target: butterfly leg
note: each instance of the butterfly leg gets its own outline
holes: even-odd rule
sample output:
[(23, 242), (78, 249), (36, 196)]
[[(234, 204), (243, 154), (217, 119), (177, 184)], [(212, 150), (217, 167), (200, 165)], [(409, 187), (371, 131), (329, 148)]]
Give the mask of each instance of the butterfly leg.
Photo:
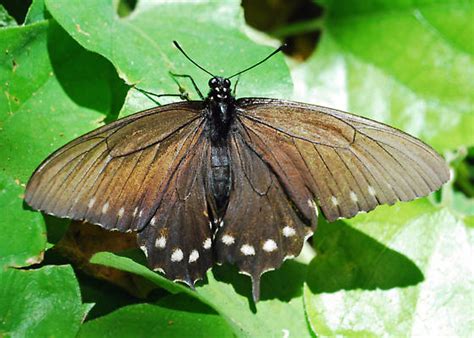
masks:
[(180, 92), (185, 92), (184, 88), (181, 87), (181, 86), (176, 79), (176, 77), (188, 78), (191, 82), (196, 92), (199, 96), (201, 100), (204, 100), (204, 96), (203, 95), (199, 89), (193, 78), (189, 75), (185, 74), (177, 74), (170, 72), (170, 74), (178, 85), (179, 86)]
[(140, 92), (146, 96), (149, 99), (159, 106), (161, 106), (161, 103), (154, 99), (153, 97), (179, 97), (184, 100), (189, 100), (189, 99), (186, 92), (186, 94), (181, 93), (179, 94), (156, 94), (142, 89), (137, 87), (133, 86), (134, 89)]

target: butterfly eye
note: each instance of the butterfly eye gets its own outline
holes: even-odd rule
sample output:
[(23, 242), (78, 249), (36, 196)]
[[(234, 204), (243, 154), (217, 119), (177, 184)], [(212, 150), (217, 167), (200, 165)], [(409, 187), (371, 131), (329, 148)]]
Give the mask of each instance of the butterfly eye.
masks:
[(213, 78), (210, 79), (208, 83), (209, 87), (213, 88), (217, 86), (218, 82), (218, 80), (217, 79), (213, 77)]
[(225, 78), (223, 82), (225, 87), (230, 87), (230, 83), (231, 84), (229, 79)]

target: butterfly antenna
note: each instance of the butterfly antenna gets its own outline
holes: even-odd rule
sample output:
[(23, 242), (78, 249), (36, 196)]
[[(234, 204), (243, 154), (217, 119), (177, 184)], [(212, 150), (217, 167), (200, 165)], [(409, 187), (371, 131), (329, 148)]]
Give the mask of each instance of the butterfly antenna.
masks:
[(174, 40), (173, 43), (180, 52), (192, 63), (197, 67), (208, 74), (213, 77), (215, 77), (214, 75), (198, 64), (188, 56), (184, 50), (181, 47), (178, 43), (178, 42)]
[(266, 57), (257, 63), (243, 70), (236, 73), (229, 77), (227, 78), (230, 79), (241, 74), (250, 70), (258, 66), (269, 59), (270, 58), (274, 55), (278, 53), (284, 49), (287, 45), (288, 44), (283, 44)]

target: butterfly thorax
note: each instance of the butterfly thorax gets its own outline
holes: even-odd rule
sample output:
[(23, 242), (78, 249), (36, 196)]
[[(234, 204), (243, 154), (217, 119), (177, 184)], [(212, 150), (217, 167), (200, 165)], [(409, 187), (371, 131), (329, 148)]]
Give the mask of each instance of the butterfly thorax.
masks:
[(211, 141), (211, 190), (215, 201), (214, 220), (216, 221), (222, 218), (225, 212), (227, 206), (230, 193), (231, 182), (230, 169), (230, 159), (228, 147), (228, 139), (229, 131), (234, 119), (235, 111), (235, 99), (231, 92), (229, 80), (221, 77), (213, 77), (209, 82), (210, 91), (206, 100), (208, 132), (209, 137)]
[(212, 144), (225, 143), (227, 139), (227, 136), (234, 118), (235, 112), (235, 99), (231, 93), (230, 82), (228, 79), (220, 77), (213, 77), (209, 82), (210, 90), (206, 99), (207, 117), (209, 128), (209, 134)]

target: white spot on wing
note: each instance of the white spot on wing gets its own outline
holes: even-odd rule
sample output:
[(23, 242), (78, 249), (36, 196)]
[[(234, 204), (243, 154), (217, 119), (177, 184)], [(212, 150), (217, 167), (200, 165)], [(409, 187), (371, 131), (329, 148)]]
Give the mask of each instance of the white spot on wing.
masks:
[(249, 256), (255, 255), (255, 250), (253, 246), (246, 244), (244, 244), (240, 249), (240, 250), (244, 255)]
[(178, 248), (174, 250), (171, 256), (171, 261), (174, 262), (179, 262), (183, 260), (184, 255), (182, 250)]
[(370, 195), (375, 196), (376, 194), (376, 192), (374, 188), (373, 187), (369, 185), (368, 187), (368, 191)]
[(158, 248), (162, 248), (162, 249), (166, 247), (166, 242), (167, 242), (165, 237), (164, 236), (160, 236), (162, 237), (157, 238), (155, 242), (155, 246)]
[(96, 200), (94, 196), (93, 198), (91, 198), (88, 204), (88, 207), (89, 209), (92, 208), (95, 203)]
[(272, 252), (276, 250), (277, 249), (277, 245), (275, 241), (271, 239), (268, 239), (263, 245), (263, 250), (267, 252)]
[(109, 207), (109, 203), (107, 202), (103, 205), (102, 210), (102, 214), (105, 214), (107, 211)]
[(332, 196), (331, 199), (333, 205), (336, 206), (339, 204), (337, 198), (334, 196)]
[(189, 263), (192, 263), (198, 260), (199, 256), (199, 252), (196, 250), (192, 250), (189, 257)]
[(158, 267), (153, 269), (155, 271), (161, 272), (159, 273), (165, 274), (165, 272), (162, 268)]
[(153, 227), (154, 226), (156, 221), (155, 217), (152, 217), (151, 221), (150, 219), (150, 223)]
[(355, 203), (358, 202), (358, 198), (355, 192), (353, 191), (350, 192), (350, 196), (351, 200)]
[(124, 213), (124, 211), (125, 211), (123, 207), (121, 208), (120, 208), (118, 212), (118, 216), (119, 218), (123, 217)]
[(230, 245), (234, 244), (235, 240), (236, 239), (232, 236), (228, 235), (224, 235), (221, 240), (224, 244), (229, 246)]
[(143, 211), (144, 210), (140, 210), (138, 216), (140, 219), (142, 217)]
[(145, 256), (149, 257), (148, 256), (148, 254), (147, 247), (143, 245), (144, 246), (140, 246), (140, 249), (144, 252)]
[(133, 217), (135, 217), (138, 211), (138, 210), (137, 206), (134, 210), (133, 215)]
[(284, 236), (287, 237), (291, 237), (295, 235), (296, 233), (295, 229), (289, 226), (285, 226), (282, 231)]
[(314, 232), (312, 232), (314, 231), (308, 228), (306, 228), (306, 233), (304, 238), (304, 242), (310, 237), (312, 236)]
[(211, 248), (212, 243), (211, 238), (207, 238), (203, 243), (203, 248), (207, 250)]

